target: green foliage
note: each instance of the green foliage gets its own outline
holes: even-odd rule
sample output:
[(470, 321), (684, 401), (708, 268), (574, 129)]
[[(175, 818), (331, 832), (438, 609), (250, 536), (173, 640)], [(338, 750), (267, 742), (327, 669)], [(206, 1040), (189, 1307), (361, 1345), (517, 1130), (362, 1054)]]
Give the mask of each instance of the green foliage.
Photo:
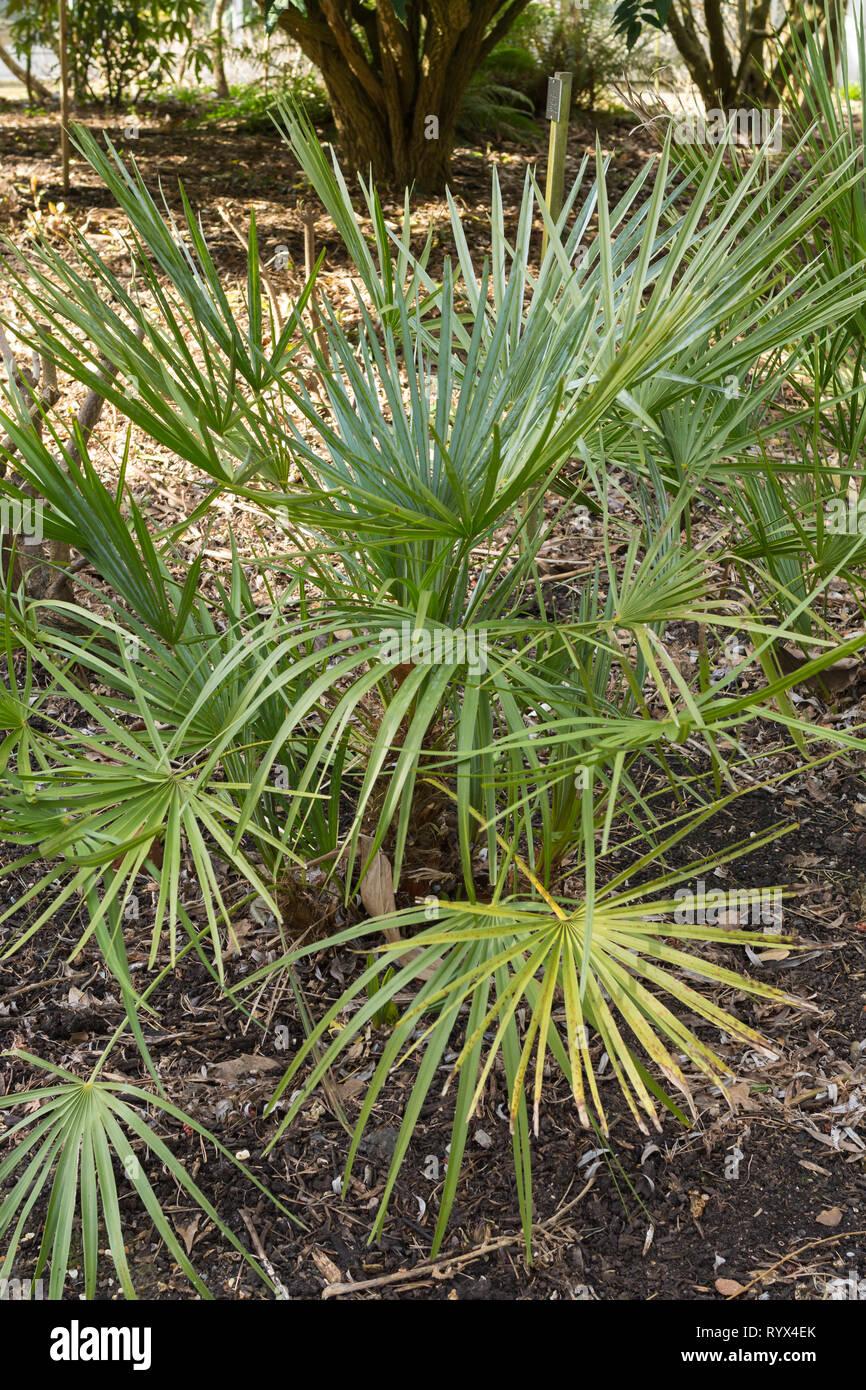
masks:
[[(866, 350), (866, 319), (860, 310), (827, 324), (809, 345), (808, 358), (791, 377), (785, 418), (784, 455), (771, 454), (765, 431), (755, 433), (751, 449), (760, 457), (747, 460), (740, 488), (716, 488), (713, 503), (734, 520), (736, 540), (731, 553), (743, 581), (759, 587), (769, 610), (784, 620), (799, 642), (816, 646), (833, 641), (825, 620), (829, 583), (839, 575), (847, 581), (859, 606), (864, 557), (863, 536), (857, 525), (830, 525), (844, 511), (856, 520), (861, 493), (866, 414), (863, 367)], [(866, 255), (866, 203), (863, 191), (866, 145), (859, 113), (853, 109), (848, 78), (850, 51), (822, 22), (799, 9), (789, 40), (779, 59), (776, 92), (789, 151), (781, 162), (858, 172), (828, 203), (822, 222), (784, 256), (785, 274), (796, 275), (807, 262), (814, 290)], [(739, 195), (752, 178), (753, 161), (745, 152), (732, 148), (721, 167), (717, 196), (720, 202)], [(687, 177), (695, 177), (715, 163), (717, 152), (704, 144), (673, 144), (671, 154)], [(763, 388), (754, 380), (736, 383), (736, 398), (728, 408), (737, 428), (755, 414)], [(854, 23), (854, 49), (862, 72), (866, 67), (866, 36), (861, 18)], [(687, 458), (695, 445), (683, 435), (671, 440), (672, 453)], [(769, 174), (774, 156), (767, 149), (760, 154)], [(654, 127), (663, 133), (666, 120), (659, 118)]]
[(468, 136), (516, 136), (537, 132), (532, 101), (525, 93), (505, 82), (497, 80), (496, 55), (494, 51), (489, 65), (484, 65), (473, 75), (461, 105), (457, 128)]
[(673, 0), (618, 0), (614, 14), (614, 29), (625, 36), (629, 49), (633, 48), (640, 38), (644, 25), (660, 30), (665, 28)]
[(330, 118), (330, 107), (324, 90), (313, 73), (298, 75), (280, 74), (276, 80), (261, 78), (233, 88), (229, 98), (205, 100), (193, 92), (191, 104), (195, 107), (191, 117), (203, 124), (232, 124), (247, 132), (272, 132), (275, 107), (282, 101), (291, 100), (303, 107), (310, 119), (318, 125), (327, 123)]
[[(703, 941), (754, 944), (776, 939), (757, 933), (673, 925), (666, 921), (676, 903), (653, 894), (706, 868), (694, 863), (678, 875), (668, 874), (637, 889), (625, 887), (626, 872), (612, 877), (603, 890), (576, 903), (548, 896), (495, 895), (493, 901), (442, 904), (434, 925), (426, 925), (429, 913), (411, 909), (388, 918), (390, 927), (421, 929), (412, 937), (412, 959), (382, 976), (374, 960), (320, 1021), (292, 1061), (271, 1101), (274, 1106), (307, 1062), (314, 1061), (306, 1080), (282, 1117), (271, 1144), (275, 1144), (323, 1077), (371, 1020), (378, 1020), (400, 990), (414, 990), (413, 1002), (398, 1016), (369, 1086), (346, 1161), (344, 1186), (348, 1183), (369, 1116), (392, 1070), (420, 1050), (421, 1060), (403, 1119), (373, 1231), (374, 1237), (383, 1231), (389, 1200), (422, 1109), (442, 1068), (449, 1042), (459, 1049), (450, 1076), (458, 1078), (448, 1169), (432, 1246), (437, 1252), (447, 1228), (471, 1119), (497, 1064), (505, 1073), (522, 1214), (528, 1242), (532, 1208), (525, 1082), (532, 1078), (532, 1128), (537, 1136), (547, 1053), (569, 1081), (581, 1122), (589, 1128), (591, 1110), (607, 1135), (605, 1112), (588, 1046), (589, 1029), (599, 1036), (638, 1128), (647, 1133), (644, 1114), (661, 1129), (656, 1101), (683, 1119), (680, 1109), (649, 1072), (629, 1037), (691, 1108), (691, 1090), (677, 1056), (722, 1085), (727, 1067), (666, 1003), (663, 996), (746, 1044), (767, 1052), (763, 1039), (677, 976), (683, 966), (699, 978), (782, 1001), (782, 992), (705, 961), (680, 945)], [(314, 1049), (364, 989), (369, 996), (317, 1056)], [(361, 937), (376, 923), (334, 936), (331, 944)], [(407, 957), (404, 942), (382, 947), (386, 959)], [(659, 848), (668, 849), (688, 832), (680, 825)], [(515, 866), (540, 889), (528, 867), (515, 855)], [(638, 870), (652, 862), (657, 848), (637, 860)], [(749, 843), (731, 848), (731, 859), (755, 847)], [(268, 966), (249, 980), (251, 986), (273, 972)], [(529, 1021), (521, 1030), (517, 1022), (522, 1011)], [(564, 1007), (553, 1011), (560, 989)]]
[(584, 0), (583, 4), (569, 0), (555, 0), (551, 3), (531, 3), (516, 20), (508, 36), (495, 47), (483, 67), (527, 96), (538, 114), (544, 113), (548, 78), (556, 71), (569, 71), (573, 74), (572, 95), (575, 105), (592, 110), (611, 84), (622, 79), (627, 67), (632, 80), (637, 78), (644, 64), (641, 50), (629, 53), (625, 40), (615, 24), (611, 0)]
[[(197, 1273), (160, 1202), (147, 1170), (162, 1167), (272, 1291), (271, 1278), (233, 1233), (163, 1139), (141, 1113), (146, 1107), (194, 1130), (244, 1173), (243, 1167), (207, 1130), (159, 1095), (116, 1081), (81, 1080), (67, 1071), (21, 1051), (10, 1055), (50, 1075), (50, 1084), (0, 1097), (0, 1111), (23, 1105), (27, 1112), (4, 1132), (4, 1140), (13, 1146), (0, 1165), (0, 1182), (14, 1179), (0, 1207), (0, 1237), (8, 1239), (0, 1279), (10, 1276), (33, 1210), (45, 1192), (49, 1199), (33, 1278), (38, 1280), (49, 1267), (48, 1296), (55, 1300), (63, 1296), (76, 1222), (79, 1232), (85, 1298), (95, 1297), (103, 1226), (118, 1281), (126, 1299), (136, 1296), (123, 1238), (121, 1202), (131, 1190), (146, 1210), (160, 1238), (201, 1297), (212, 1296)], [(245, 1176), (271, 1201), (275, 1201), (248, 1171)]]
[[(207, 44), (195, 38), (195, 26), (204, 14), (206, 0), (78, 0), (68, 8), (68, 54), (73, 87), (78, 99), (106, 99), (110, 105), (118, 109), (134, 95), (142, 95), (161, 88), (171, 77), (176, 57), (172, 45), (184, 45), (189, 71), (197, 72), (207, 65)], [(13, 46), (25, 57), (41, 46), (56, 47), (58, 39), (58, 6), (51, 0), (9, 0), (6, 7)]]
[[(740, 996), (781, 997), (733, 968), (742, 947), (778, 938), (675, 921), (673, 889), (709, 868), (709, 859), (672, 870), (671, 850), (736, 798), (742, 765), (763, 786), (794, 772), (763, 773), (756, 727), (797, 747), (797, 770), (864, 747), (860, 731), (798, 717), (791, 688), (861, 650), (861, 634), (839, 641), (820, 606), (834, 574), (862, 589), (861, 542), (840, 545), (794, 520), (840, 494), (840, 483), (807, 428), (830, 378), (821, 346), (833, 343), (832, 428), (847, 433), (846, 482), (856, 476), (863, 434), (837, 406), (852, 399), (866, 293), (866, 245), (841, 232), (840, 212), (861, 197), (862, 158), (847, 128), (733, 170), (723, 147), (689, 162), (667, 137), (659, 159), (612, 199), (606, 157), (586, 158), (555, 222), (529, 170), (512, 226), (493, 170), (489, 255), (477, 260), (455, 201), (449, 197), (451, 254), (434, 270), (431, 243), (413, 239), (409, 201), (395, 226), (372, 185), (361, 185), (361, 211), (300, 109), (284, 107), (284, 135), (349, 254), (356, 282), (352, 304), (331, 303), (315, 273), (288, 311), (269, 294), (251, 221), (245, 285), (229, 292), (191, 207), (168, 223), (135, 169), (80, 130), (77, 144), (128, 217), (132, 280), (82, 237), (62, 251), (43, 242), (25, 259), (9, 248), (2, 272), (14, 309), (6, 330), (67, 379), (100, 392), (137, 434), (199, 470), (202, 489), (195, 512), (154, 533), (121, 477), (112, 490), (100, 479), (89, 442), (20, 380), (7, 389), (0, 427), (8, 437), (6, 495), (43, 501), (46, 534), (80, 552), (94, 570), (90, 598), (36, 602), (7, 583), (0, 827), (21, 853), (5, 873), (44, 865), (17, 908), (10, 955), (69, 904), (85, 913), (74, 951), (94, 942), (120, 988), (130, 1030), (155, 1080), (139, 1017), (150, 996), (127, 963), (122, 926), (140, 874), (160, 882), (148, 948), (154, 986), (192, 949), (233, 1002), (254, 1014), (259, 990), (319, 950), (351, 946), (360, 968), (293, 1055), (273, 1097), (271, 1147), (369, 1023), (388, 1032), (354, 1125), (347, 1174), (394, 1065), (412, 1067), (412, 1084), (373, 1234), (379, 1233), (416, 1125), (451, 1048), (456, 1054), (451, 1151), (433, 1242), (439, 1248), (454, 1204), (470, 1119), (489, 1086), (505, 1087), (526, 1246), (532, 1229), (531, 1130), (539, 1128), (546, 1069), (565, 1075), (582, 1125), (608, 1125), (589, 1046), (600, 1045), (637, 1126), (689, 1109), (694, 1076), (722, 1086), (728, 1073), (713, 1034), (764, 1047), (753, 1026), (710, 996), (714, 984)], [(108, 1142), (122, 1160), (124, 1126), (156, 1150), (100, 1073), (112, 1041), (86, 1090), (72, 1077), (50, 1098), (42, 1185), (58, 1160), (46, 1239), (61, 1267), (75, 1210), (93, 1228), (92, 1166), (77, 1198), (80, 1156)], [(448, 828), (460, 896), (358, 920), (353, 901), (385, 855), (401, 892), (420, 805), (431, 800)], [(346, 924), (324, 942), (293, 941), (283, 888), (312, 861), (325, 863), (347, 906)], [(286, 944), (278, 960), (232, 984), (223, 963), (237, 913), (256, 896), (275, 914)], [(548, 540), (587, 513), (601, 538), (567, 603), (551, 610), (538, 561)], [(216, 501), (240, 504), (259, 518), (263, 544), (221, 573), (207, 566), (200, 543)], [(750, 643), (741, 663), (713, 681), (706, 658), (684, 672), (668, 637), (672, 624), (695, 624), (710, 650), (738, 633)], [(797, 468), (799, 493), (780, 487), (766, 442), (780, 433), (811, 448)], [(817, 649), (795, 673), (778, 668), (778, 645), (809, 632)], [(708, 496), (728, 520), (730, 535), (699, 540), (694, 524)], [(744, 581), (728, 593), (717, 581), (720, 556)], [(729, 846), (730, 861), (784, 832)], [(99, 1176), (105, 1222), (115, 1221), (109, 1188)], [(540, 264), (534, 242), (537, 220), (549, 231)], [(704, 942), (729, 951), (725, 965), (702, 954)], [(27, 1168), (18, 1194), (27, 1202), (38, 1168)], [(806, 405), (777, 412), (795, 389)]]

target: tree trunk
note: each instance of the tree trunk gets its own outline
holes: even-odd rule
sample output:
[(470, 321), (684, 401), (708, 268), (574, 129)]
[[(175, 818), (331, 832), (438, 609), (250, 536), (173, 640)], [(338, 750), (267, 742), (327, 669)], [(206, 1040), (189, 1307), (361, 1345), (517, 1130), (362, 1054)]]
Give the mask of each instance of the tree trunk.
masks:
[(712, 66), (715, 85), (719, 91), (724, 106), (734, 105), (737, 97), (735, 86), (733, 66), (726, 36), (721, 0), (705, 0), (704, 8), (705, 22), (708, 34), (710, 59)]
[(769, 100), (772, 94), (772, 86), (765, 71), (767, 64), (765, 50), (767, 40), (771, 37), (769, 19), (771, 0), (755, 0), (748, 17), (745, 30), (741, 40), (739, 64), (735, 80), (738, 92), (756, 106)]
[[(708, 45), (704, 45), (697, 24), (692, 0), (675, 0), (668, 15), (668, 27), (675, 44), (706, 106), (730, 109), (744, 101), (755, 108), (774, 100), (776, 85), (784, 79), (785, 66), (778, 58), (778, 50), (768, 49), (770, 41), (779, 37), (773, 33), (770, 18), (771, 0), (738, 0), (738, 52), (735, 63), (726, 35), (722, 0), (705, 0), (704, 15)], [(835, 8), (824, 0), (815, 0), (816, 21), (836, 13)], [(807, 20), (795, 21), (793, 14), (788, 23), (802, 36)], [(773, 62), (776, 68), (768, 75), (765, 69)]]
[(669, 13), (668, 26), (675, 44), (707, 108), (735, 108), (742, 97), (758, 106), (768, 98), (768, 84), (762, 70), (770, 0), (754, 0), (747, 15), (744, 6), (740, 8), (738, 53), (735, 62), (726, 34), (721, 0), (705, 0), (704, 13), (708, 43), (706, 48), (702, 42), (690, 0), (679, 0)]
[(225, 70), (223, 26), (227, 0), (215, 0), (212, 22), (211, 36), (213, 53), (212, 68), (216, 95), (221, 99), (227, 99), (230, 93)]
[(55, 96), (51, 89), (30, 73), (21, 65), (10, 51), (0, 44), (0, 59), (10, 71), (15, 78), (27, 89), (29, 96), (35, 93), (42, 101), (51, 103), (55, 100)]
[(321, 72), (336, 123), (347, 171), (367, 176), (371, 170), (376, 181), (439, 192), (448, 179), (461, 104), (472, 76), (491, 48), (502, 38), (529, 0), (429, 0), (429, 4), (408, 6), (406, 24), (401, 23), (390, 0), (380, 0), (372, 11), (353, 0), (311, 0), (303, 14), (292, 5), (280, 13), (280, 24)]
[(689, 0), (671, 7), (668, 17), (668, 27), (675, 44), (707, 108), (714, 108), (719, 98), (715, 74), (699, 36)]

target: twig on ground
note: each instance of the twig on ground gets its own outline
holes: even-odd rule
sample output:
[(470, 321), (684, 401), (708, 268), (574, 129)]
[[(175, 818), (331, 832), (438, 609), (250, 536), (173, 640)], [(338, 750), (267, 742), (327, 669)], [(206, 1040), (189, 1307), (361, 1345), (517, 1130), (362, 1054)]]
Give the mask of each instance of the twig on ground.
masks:
[[(322, 1299), (328, 1299), (416, 1279), (421, 1275), (428, 1274), (433, 1275), (446, 1268), (464, 1265), (498, 1250), (521, 1243), (525, 1237), (521, 1233), (495, 1238), (469, 1250), (423, 1261), (409, 1269), (404, 1269), (368, 1280), (326, 1285), (321, 1294)], [(554, 1229), (563, 1220), (564, 1216), (582, 1201), (595, 1183), (594, 1175), (587, 1182), (577, 1196), (547, 1219), (533, 1226), (533, 1233)]]
[(784, 1264), (813, 1248), (843, 1240), (866, 1236), (866, 1230), (857, 1230), (840, 1232), (827, 1237), (814, 1239), (808, 1242), (787, 1254), (752, 1279), (735, 1293), (727, 1296), (726, 1301), (738, 1298), (755, 1286), (765, 1280)]

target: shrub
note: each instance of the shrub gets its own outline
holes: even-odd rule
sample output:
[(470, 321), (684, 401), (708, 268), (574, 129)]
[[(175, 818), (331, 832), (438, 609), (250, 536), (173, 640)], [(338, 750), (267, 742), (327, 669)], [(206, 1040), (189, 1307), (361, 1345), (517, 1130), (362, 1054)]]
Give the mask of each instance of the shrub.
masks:
[[(671, 174), (671, 141), (614, 204), (607, 194), (607, 160), (585, 161), (556, 223), (528, 172), (515, 228), (508, 230), (494, 170), (489, 259), (477, 264), (451, 199), (452, 260), (434, 275), (429, 243), (413, 250), (411, 219), (390, 227), (374, 187), (363, 188), (369, 240), (342, 176), (297, 108), (281, 116), (294, 153), (341, 235), (358, 281), (352, 317), (331, 304), (313, 276), (287, 313), (267, 289), (252, 221), (243, 303), (226, 293), (193, 209), (168, 226), (135, 169), (80, 130), (77, 144), (129, 217), (136, 276), (128, 280), (83, 238), (66, 255), (46, 244), (4, 263), (19, 342), (43, 365), (13, 372), (3, 416), (6, 496), (42, 500), (46, 536), (87, 561), (98, 601), (36, 600), (7, 583), (3, 830), (22, 853), (4, 872), (46, 865), (14, 910), (33, 912), (5, 949), (11, 955), (75, 895), (88, 909), (79, 947), (93, 937), (122, 993), (130, 1031), (150, 1064), (119, 924), (141, 873), (160, 884), (149, 944), (155, 987), (192, 948), (237, 1005), (315, 952), (351, 944), (369, 959), (300, 1045), (271, 1101), (298, 1090), (274, 1125), (269, 1148), (368, 1023), (391, 1028), (357, 1117), (346, 1172), (394, 1065), (412, 1065), (414, 1077), (372, 1234), (379, 1233), (420, 1113), (452, 1051), (456, 1085), (450, 1158), (432, 1243), (440, 1247), (454, 1202), (470, 1120), (490, 1084), (501, 1088), (512, 1127), (517, 1193), (528, 1247), (532, 1228), (531, 1145), (550, 1065), (566, 1075), (581, 1125), (608, 1126), (592, 1049), (603, 1050), (638, 1128), (689, 1108), (694, 1076), (722, 1086), (728, 1070), (712, 1034), (765, 1047), (750, 1023), (718, 1005), (704, 985), (779, 1000), (779, 992), (702, 954), (707, 941), (729, 952), (777, 936), (677, 921), (675, 887), (719, 858), (672, 870), (668, 852), (735, 797), (743, 733), (756, 723), (793, 739), (803, 766), (864, 745), (856, 730), (814, 727), (786, 702), (791, 686), (854, 654), (863, 638), (829, 639), (796, 672), (777, 673), (766, 658), (820, 602), (828, 573), (811, 572), (799, 603), (780, 607), (773, 583), (729, 596), (719, 586), (712, 547), (693, 538), (694, 510), (748, 468), (770, 485), (773, 470), (759, 452), (771, 406), (829, 328), (854, 323), (866, 300), (862, 260), (815, 277), (809, 249), (860, 173), (832, 144), (802, 170), (796, 150), (768, 171), (760, 154), (731, 190), (720, 150), (700, 169)], [(285, 953), (238, 983), (224, 969), (239, 900), (225, 893), (226, 874), (280, 917), (294, 870), (325, 861), (348, 906), (388, 869), (401, 893), (413, 829), (425, 806), (449, 831), (455, 894), (400, 909), (382, 893), (372, 920), (354, 914), (322, 943), (287, 939)], [(199, 470), (207, 491), (194, 514), (157, 536), (124, 488), (100, 480), (81, 420), (71, 433), (49, 385), (62, 377), (110, 402), (135, 432)], [(285, 537), (285, 550), (246, 559), (267, 581), (267, 608), (257, 606), (239, 554), (224, 577), (178, 550), (186, 532), (224, 495), (240, 499)], [(105, 1114), (71, 1077), (32, 1096), (75, 1110), (77, 1128), (38, 1127), (67, 1225), (75, 1208), (78, 1165)], [(588, 518), (604, 541), (568, 608), (550, 616), (538, 559), (555, 526)], [(697, 624), (706, 652), (738, 633), (750, 644), (741, 662), (714, 681), (706, 657), (683, 673), (665, 635), (677, 623)], [(539, 266), (533, 259), (534, 218), (544, 219), (550, 240)], [(92, 1176), (81, 1189), (81, 1220), (94, 1222)], [(10, 1154), (7, 1172), (27, 1159), (32, 1132)], [(50, 715), (57, 691), (76, 715)], [(744, 694), (733, 684), (747, 667), (756, 677)], [(728, 860), (763, 841), (730, 845)], [(749, 379), (748, 400), (726, 389)]]

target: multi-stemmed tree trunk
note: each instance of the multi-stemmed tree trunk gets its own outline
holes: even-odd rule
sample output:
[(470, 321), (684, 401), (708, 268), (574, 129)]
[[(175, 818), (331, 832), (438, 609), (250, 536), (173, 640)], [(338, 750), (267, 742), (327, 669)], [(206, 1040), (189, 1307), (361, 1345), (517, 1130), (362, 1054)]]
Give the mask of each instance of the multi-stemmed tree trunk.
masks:
[[(782, 74), (777, 60), (794, 33), (802, 33), (804, 21), (791, 7), (782, 25), (774, 28), (771, 22), (771, 0), (738, 0), (736, 9), (722, 0), (705, 0), (699, 5), (693, 0), (673, 0), (666, 14), (667, 28), (707, 108), (732, 107), (744, 99), (756, 105), (773, 97), (774, 83)], [(815, 7), (817, 13), (826, 12), (828, 23), (832, 25), (836, 18), (834, 0), (817, 0)]]
[(675, 44), (707, 107), (715, 107), (720, 100), (724, 107), (737, 102), (747, 69), (754, 69), (755, 63), (760, 61), (771, 0), (755, 0), (748, 17), (745, 13), (745, 5), (739, 6), (737, 43), (732, 42), (725, 25), (725, 14), (720, 0), (707, 0), (701, 7), (703, 14), (703, 34), (693, 0), (675, 0), (668, 13), (668, 27)]
[(366, 174), (371, 167), (378, 180), (433, 190), (441, 188), (447, 178), (461, 103), (473, 74), (527, 4), (529, 0), (379, 0), (371, 7), (354, 0), (308, 0), (303, 12), (292, 5), (282, 11), (277, 22), (320, 70), (332, 107), (347, 167)]

